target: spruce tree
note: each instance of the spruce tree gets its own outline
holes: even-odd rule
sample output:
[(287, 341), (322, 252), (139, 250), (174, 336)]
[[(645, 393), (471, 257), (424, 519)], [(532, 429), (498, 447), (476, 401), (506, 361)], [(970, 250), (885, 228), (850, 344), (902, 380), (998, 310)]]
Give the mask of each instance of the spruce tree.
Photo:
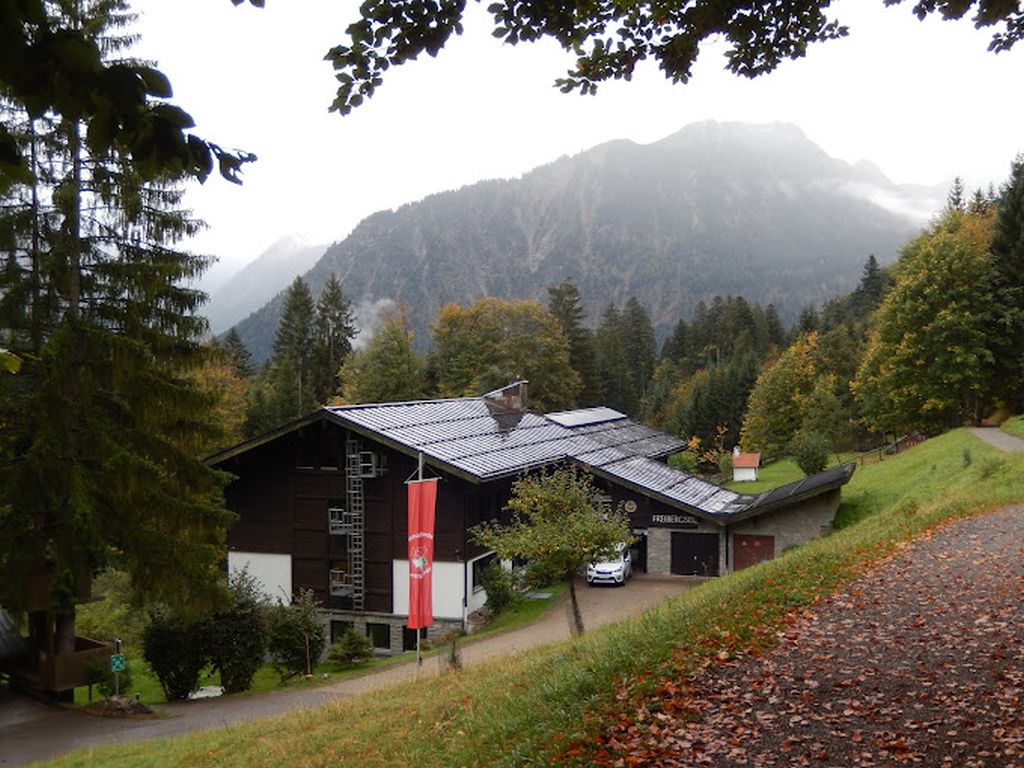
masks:
[(626, 355), (635, 395), (638, 400), (644, 397), (654, 372), (657, 356), (657, 350), (654, 330), (649, 314), (634, 295), (627, 302), (622, 313), (623, 335), (626, 346)]
[[(174, 245), (201, 225), (179, 207), (181, 192), (171, 175), (147, 184), (125, 155), (92, 153), (81, 124), (73, 118), (48, 116), (23, 121), (30, 129), (20, 134), (23, 153), (31, 162), (32, 179), (5, 190), (2, 208), (19, 216), (3, 226), (0, 284), (0, 339), (25, 362), (3, 399), (0, 477), (0, 573), (7, 608), (28, 609), (32, 584), (47, 585), (54, 619), (39, 611), (29, 614), (30, 639), (40, 648), (53, 642), (58, 652), (73, 649), (75, 597), (87, 593), (93, 575), (112, 562), (129, 572), (137, 595), (193, 608), (216, 599), (219, 564), (230, 514), (223, 508), (222, 477), (199, 460), (198, 447), (211, 432), (205, 416), (213, 403), (188, 376), (202, 358), (198, 342), (207, 325), (195, 313), (204, 296), (188, 286), (208, 264), (208, 259), (176, 249)], [(47, 11), (95, 39), (109, 56), (122, 51), (131, 40), (121, 34), (132, 15), (120, 0), (49, 2)], [(28, 116), (27, 106), (8, 99), (7, 109)]]
[(626, 342), (623, 332), (622, 314), (612, 302), (602, 314), (601, 322), (595, 334), (595, 345), (597, 369), (603, 404), (621, 411), (631, 416), (638, 412), (640, 403), (635, 388), (634, 380), (629, 371), (629, 361), (626, 354)]
[(998, 392), (1017, 413), (1024, 409), (1024, 154), (1013, 162), (1010, 179), (1004, 188), (998, 204), (991, 246), (994, 274), (991, 292), (993, 299), (993, 324), (988, 334), (993, 341)]
[(315, 402), (324, 403), (336, 392), (338, 385), (338, 372), (345, 359), (351, 352), (353, 340), (357, 332), (350, 304), (343, 294), (341, 284), (336, 276), (332, 273), (320, 295), (316, 305), (315, 327), (314, 392)]
[(584, 325), (584, 313), (581, 303), (581, 296), (577, 287), (569, 278), (558, 285), (548, 287), (548, 309), (555, 318), (569, 343), (570, 355), (570, 363), (580, 378), (582, 387), (577, 403), (582, 406), (598, 405), (600, 400), (600, 389), (596, 374), (593, 332)]
[(251, 362), (251, 355), (238, 333), (235, 327), (232, 327), (225, 336), (221, 346), (233, 366), (237, 376), (244, 379), (252, 376), (255, 370)]
[(274, 341), (269, 373), (272, 387), (275, 417), (280, 422), (300, 417), (312, 410), (315, 404), (314, 389), (314, 363), (315, 359), (314, 334), (315, 305), (310, 291), (301, 277), (296, 277), (286, 292), (282, 311)]

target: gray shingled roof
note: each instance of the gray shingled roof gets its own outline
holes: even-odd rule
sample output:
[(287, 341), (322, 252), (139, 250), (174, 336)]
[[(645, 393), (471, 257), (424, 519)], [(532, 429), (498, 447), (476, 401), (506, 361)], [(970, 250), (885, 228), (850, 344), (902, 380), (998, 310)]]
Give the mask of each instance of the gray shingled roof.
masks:
[(782, 501), (813, 492), (828, 485), (845, 483), (852, 471), (841, 468), (757, 495), (739, 493), (670, 467), (655, 459), (683, 449), (686, 442), (638, 423), (609, 408), (590, 408), (544, 415), (526, 412), (511, 429), (506, 420), (494, 418), (481, 397), (456, 399), (332, 407), (327, 410), (339, 422), (408, 452), (421, 453), (430, 462), (478, 482), (513, 476), (530, 469), (560, 461), (572, 461), (605, 478), (682, 509), (720, 521), (770, 510)]
[(758, 515), (784, 504), (846, 484), (854, 470), (850, 464), (757, 495), (739, 493), (670, 467), (658, 460), (685, 447), (684, 441), (631, 420), (623, 414), (610, 408), (589, 408), (543, 415), (529, 412), (503, 410), (479, 397), (330, 407), (207, 459), (215, 465), (324, 416), (338, 424), (411, 455), (422, 453), (428, 463), (477, 483), (515, 476), (522, 472), (562, 461), (574, 462), (596, 475), (677, 508), (722, 522)]

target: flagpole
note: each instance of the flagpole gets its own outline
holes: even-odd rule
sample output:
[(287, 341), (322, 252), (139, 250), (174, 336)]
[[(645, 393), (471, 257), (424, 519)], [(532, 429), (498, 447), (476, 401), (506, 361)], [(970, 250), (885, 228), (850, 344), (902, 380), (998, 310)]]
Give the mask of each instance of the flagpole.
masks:
[[(416, 652), (417, 674), (422, 665), (421, 648), (421, 629), (416, 627)], [(418, 452), (417, 481), (423, 481), (423, 452)]]

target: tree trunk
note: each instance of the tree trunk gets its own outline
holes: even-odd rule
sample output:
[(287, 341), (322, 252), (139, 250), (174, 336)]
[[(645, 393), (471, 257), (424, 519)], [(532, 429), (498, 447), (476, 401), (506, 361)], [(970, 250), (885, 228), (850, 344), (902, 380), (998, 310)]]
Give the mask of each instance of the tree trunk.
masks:
[(584, 625), (576, 594), (574, 582), (574, 577), (571, 573), (568, 580), (571, 613), (570, 630), (571, 635), (576, 636), (581, 635), (584, 631)]

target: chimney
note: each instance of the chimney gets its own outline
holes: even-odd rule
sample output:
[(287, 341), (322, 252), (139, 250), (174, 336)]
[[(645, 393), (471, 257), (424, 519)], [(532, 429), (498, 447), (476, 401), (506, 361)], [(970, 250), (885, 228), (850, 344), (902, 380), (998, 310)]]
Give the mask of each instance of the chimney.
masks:
[(498, 422), (500, 430), (507, 431), (515, 428), (527, 410), (528, 395), (527, 391), (528, 381), (520, 380), (500, 389), (486, 393), (482, 398), (490, 414)]

